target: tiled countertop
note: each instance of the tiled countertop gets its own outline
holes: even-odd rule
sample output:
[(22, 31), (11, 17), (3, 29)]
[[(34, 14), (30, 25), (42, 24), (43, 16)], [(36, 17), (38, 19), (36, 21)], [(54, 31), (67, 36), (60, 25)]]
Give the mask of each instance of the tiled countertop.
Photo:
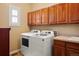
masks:
[(79, 37), (74, 37), (62, 36), (57, 36), (53, 38), (55, 39), (53, 40), (59, 40), (66, 41), (70, 42), (79, 43)]

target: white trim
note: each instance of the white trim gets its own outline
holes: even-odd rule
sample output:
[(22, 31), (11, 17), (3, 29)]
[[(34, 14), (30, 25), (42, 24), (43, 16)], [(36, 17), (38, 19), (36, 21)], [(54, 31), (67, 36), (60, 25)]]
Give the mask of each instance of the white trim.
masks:
[(14, 54), (20, 51), (20, 49), (16, 49), (18, 50), (15, 50), (11, 52), (10, 51), (10, 55)]

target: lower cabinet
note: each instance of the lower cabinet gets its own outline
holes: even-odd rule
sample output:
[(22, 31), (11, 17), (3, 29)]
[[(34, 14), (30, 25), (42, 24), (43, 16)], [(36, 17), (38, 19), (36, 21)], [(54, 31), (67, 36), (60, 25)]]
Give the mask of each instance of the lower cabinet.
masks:
[(56, 46), (55, 45), (54, 49), (53, 53), (54, 51), (54, 56), (65, 56), (65, 48), (64, 47)]
[(79, 56), (79, 43), (75, 43), (64, 41), (58, 40), (54, 40), (53, 50), (52, 54), (53, 53), (52, 55), (57, 56)]
[(67, 54), (66, 52), (67, 56), (79, 56), (79, 50), (71, 49), (72, 48), (67, 48)]
[(67, 51), (66, 55), (69, 56), (79, 56), (79, 43), (66, 42), (66, 51)]

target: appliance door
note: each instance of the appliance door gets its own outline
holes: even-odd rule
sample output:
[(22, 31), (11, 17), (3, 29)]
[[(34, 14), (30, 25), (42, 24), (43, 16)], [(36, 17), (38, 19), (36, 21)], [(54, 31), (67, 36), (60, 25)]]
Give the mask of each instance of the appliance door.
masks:
[(22, 45), (26, 47), (29, 47), (29, 39), (25, 38), (22, 38)]
[(29, 46), (30, 48), (29, 43), (30, 37), (26, 36), (21, 36), (21, 52), (23, 55), (27, 55), (29, 51)]
[(21, 45), (27, 47), (29, 47), (29, 40), (31, 39), (30, 36), (23, 36), (25, 35), (21, 36)]

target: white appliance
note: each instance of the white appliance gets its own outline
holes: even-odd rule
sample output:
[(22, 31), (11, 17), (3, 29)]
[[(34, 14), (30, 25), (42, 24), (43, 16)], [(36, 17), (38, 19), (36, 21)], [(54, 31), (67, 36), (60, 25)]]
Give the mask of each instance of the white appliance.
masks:
[(25, 54), (29, 51), (30, 47), (29, 44), (30, 46), (30, 41), (32, 36), (36, 34), (39, 34), (40, 32), (40, 30), (32, 30), (31, 32), (23, 33), (21, 35), (21, 51), (23, 55), (27, 55)]
[(40, 34), (40, 30), (31, 30), (31, 32), (22, 33), (21, 35), (24, 36), (33, 36), (35, 34)]
[(45, 31), (41, 31), (41, 33), (37, 34), (35, 34), (29, 37), (31, 38), (27, 39), (27, 35), (24, 37), (22, 38), (26, 38), (21, 40), (23, 41), (24, 39), (24, 44), (27, 44), (25, 45), (26, 46), (22, 45), (21, 50), (22, 53), (27, 56), (50, 56), (51, 54), (51, 50), (52, 40), (54, 36), (54, 32), (53, 31), (49, 31), (45, 30), (47, 31), (43, 30)]
[(45, 31), (41, 31), (41, 33), (34, 36), (36, 37), (33, 36), (33, 40), (32, 43), (34, 43), (34, 46), (33, 44), (31, 48), (33, 48), (32, 53), (34, 53), (34, 55), (41, 56), (51, 56), (52, 49), (51, 51), (52, 47), (51, 49), (53, 42), (54, 32), (53, 31), (43, 30)]

